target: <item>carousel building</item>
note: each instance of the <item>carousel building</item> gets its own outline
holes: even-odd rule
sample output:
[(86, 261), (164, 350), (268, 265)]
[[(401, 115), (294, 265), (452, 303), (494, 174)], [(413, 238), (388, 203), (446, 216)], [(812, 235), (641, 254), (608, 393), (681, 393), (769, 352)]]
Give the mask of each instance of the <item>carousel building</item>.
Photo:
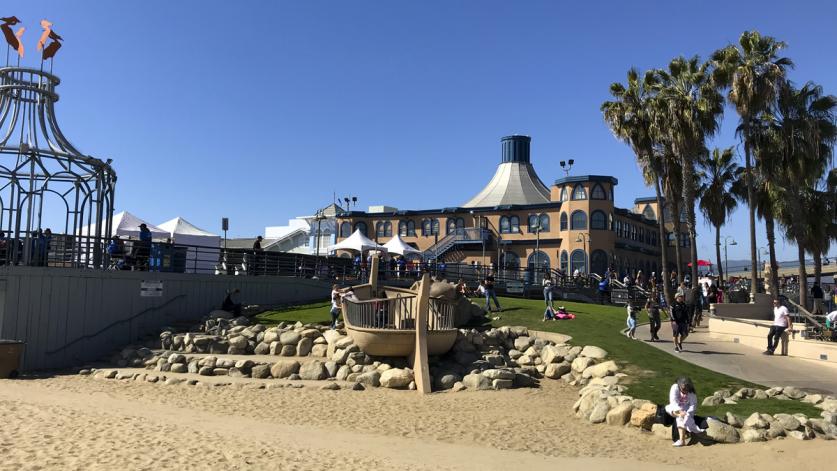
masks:
[[(657, 226), (660, 212), (655, 198), (638, 198), (631, 209), (614, 207), (614, 194), (618, 181), (615, 177), (600, 175), (569, 176), (555, 180), (549, 187), (539, 178), (530, 161), (530, 136), (513, 135), (502, 138), (502, 158), (493, 177), (483, 189), (461, 206), (436, 209), (402, 210), (386, 206), (370, 207), (368, 211), (345, 211), (337, 215), (338, 243), (357, 230), (382, 245), (397, 235), (409, 245), (419, 250), (424, 258), (453, 263), (497, 264), (500, 268), (559, 268), (565, 273), (604, 273), (610, 266), (621, 275), (642, 270), (647, 274), (660, 271), (661, 250), (668, 250), (670, 269), (675, 265), (676, 250), (671, 219), (666, 212), (666, 242), (661, 243)], [(687, 250), (680, 250), (683, 261), (688, 258)], [(680, 242), (682, 248), (689, 243), (687, 239)]]

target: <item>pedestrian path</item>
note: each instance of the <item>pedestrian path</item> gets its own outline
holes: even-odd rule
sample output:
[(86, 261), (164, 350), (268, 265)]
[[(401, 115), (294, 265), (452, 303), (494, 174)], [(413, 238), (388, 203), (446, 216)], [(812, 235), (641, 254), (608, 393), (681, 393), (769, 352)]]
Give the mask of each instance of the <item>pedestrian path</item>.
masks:
[[(766, 386), (782, 386), (791, 385), (810, 392), (837, 394), (837, 366), (833, 363), (777, 355), (771, 356), (763, 355), (762, 350), (729, 341), (710, 338), (707, 327), (699, 327), (696, 332), (690, 334), (683, 344), (684, 351), (680, 353), (674, 351), (671, 328), (668, 322), (664, 322), (660, 334), (661, 341), (648, 344), (689, 362), (714, 371)], [(637, 327), (637, 338), (645, 342), (650, 337), (648, 325)]]

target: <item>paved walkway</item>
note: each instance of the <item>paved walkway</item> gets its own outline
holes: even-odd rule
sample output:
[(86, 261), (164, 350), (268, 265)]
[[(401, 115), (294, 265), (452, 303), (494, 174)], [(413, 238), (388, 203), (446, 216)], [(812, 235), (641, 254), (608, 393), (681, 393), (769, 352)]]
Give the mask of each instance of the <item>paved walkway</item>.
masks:
[[(762, 350), (727, 341), (710, 338), (707, 327), (700, 327), (685, 340), (683, 352), (678, 353), (673, 350), (672, 335), (670, 324), (664, 321), (659, 334), (662, 341), (649, 344), (689, 362), (711, 370), (766, 386), (780, 386), (793, 385), (809, 392), (822, 392), (837, 395), (837, 364), (777, 355), (773, 356), (762, 355)], [(647, 325), (642, 325), (637, 328), (637, 336), (642, 342), (651, 337)]]

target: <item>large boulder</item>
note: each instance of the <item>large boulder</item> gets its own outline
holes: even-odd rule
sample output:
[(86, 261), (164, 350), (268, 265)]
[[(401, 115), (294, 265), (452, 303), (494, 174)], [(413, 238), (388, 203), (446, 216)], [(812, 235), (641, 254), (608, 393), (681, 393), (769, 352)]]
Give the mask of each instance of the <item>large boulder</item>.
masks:
[(300, 366), (298, 374), (302, 380), (322, 380), (330, 377), (324, 363), (318, 360), (313, 360)]
[(514, 339), (514, 348), (520, 351), (524, 351), (528, 349), (531, 344), (532, 346), (533, 340), (531, 337), (525, 336), (521, 336)]
[(241, 335), (230, 337), (229, 342), (229, 346), (238, 350), (246, 350), (248, 343), (248, 339)]
[(297, 332), (293, 331), (287, 331), (280, 334), (279, 341), (282, 345), (296, 345), (299, 341), (301, 339), (301, 335)]
[(313, 339), (310, 337), (303, 337), (298, 343), (296, 348), (298, 356), (306, 356), (310, 353), (313, 346)]
[(513, 371), (508, 370), (496, 369), (489, 369), (482, 372), (482, 376), (483, 375), (492, 380), (500, 379), (507, 380), (513, 380), (515, 375)]
[(754, 442), (761, 442), (767, 440), (767, 433), (764, 429), (743, 428), (740, 433), (740, 440), (747, 443)]
[(271, 376), (278, 379), (282, 378), (286, 378), (293, 374), (297, 374), (300, 369), (300, 363), (297, 361), (280, 361), (273, 364), (270, 370), (271, 372)]
[(547, 364), (545, 369), (544, 376), (551, 379), (558, 379), (571, 371), (571, 365), (565, 361), (561, 363), (551, 363)]
[(740, 438), (738, 431), (730, 425), (710, 418), (707, 421), (708, 426), (706, 430), (706, 435), (713, 440), (720, 443), (735, 443), (739, 442)]
[(270, 377), (270, 365), (260, 364), (261, 365), (256, 365), (252, 367), (251, 372), (251, 377), (255, 379), (262, 379)]
[(582, 372), (582, 378), (602, 378), (614, 374), (618, 371), (618, 367), (615, 362), (611, 360), (589, 367)]
[(487, 390), (492, 389), (492, 380), (485, 376), (481, 374), (477, 373), (478, 374), (471, 374), (467, 375), (463, 378), (462, 382), (468, 389), (475, 390)]
[(380, 386), (380, 381), (381, 373), (376, 370), (371, 371), (359, 374), (356, 379), (356, 382), (366, 385), (377, 387)]
[(381, 375), (379, 380), (382, 387), (398, 389), (405, 388), (413, 381), (413, 372), (408, 370), (396, 368), (392, 368), (384, 371)]
[(439, 389), (445, 390), (453, 388), (454, 385), (462, 379), (460, 375), (454, 373), (442, 374), (437, 381), (437, 385)]
[(826, 399), (816, 405), (816, 407), (823, 410), (828, 412), (837, 413), (837, 399)]
[(589, 415), (588, 420), (592, 423), (601, 423), (605, 421), (610, 409), (608, 401), (600, 399), (599, 401), (595, 403)]
[(800, 421), (795, 417), (789, 414), (781, 414), (775, 414), (774, 417), (777, 423), (781, 425), (784, 430), (791, 431), (799, 429), (801, 425)]
[(554, 363), (558, 363), (562, 362), (564, 358), (563, 355), (567, 352), (554, 346), (548, 345), (542, 348), (541, 353), (541, 357), (542, 361), (546, 364)]
[(754, 412), (744, 421), (743, 426), (747, 428), (754, 428), (763, 429), (768, 427), (769, 423), (758, 413)]
[(594, 359), (587, 357), (579, 357), (573, 360), (571, 365), (572, 371), (578, 373), (579, 375), (587, 368), (595, 363)]
[(719, 396), (715, 395), (711, 396), (709, 396), (705, 398), (702, 402), (703, 407), (704, 406), (717, 406), (723, 403), (723, 398)]
[(633, 426), (641, 428), (650, 431), (655, 419), (657, 407), (654, 403), (645, 403), (638, 409), (633, 409), (631, 414), (630, 423)]
[(606, 416), (606, 421), (608, 425), (625, 426), (630, 420), (634, 406), (630, 403), (622, 403), (609, 411)]
[(588, 345), (583, 348), (578, 356), (592, 358), (597, 360), (601, 360), (607, 357), (608, 352), (599, 347), (595, 346)]

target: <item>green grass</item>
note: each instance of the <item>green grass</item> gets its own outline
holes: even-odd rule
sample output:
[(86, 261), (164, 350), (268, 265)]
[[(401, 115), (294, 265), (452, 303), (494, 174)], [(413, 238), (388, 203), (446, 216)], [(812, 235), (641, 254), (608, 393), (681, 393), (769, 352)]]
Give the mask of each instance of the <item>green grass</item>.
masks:
[[(572, 336), (572, 344), (598, 346), (608, 351), (610, 356), (617, 361), (634, 380), (628, 385), (628, 395), (664, 404), (668, 402), (669, 389), (677, 377), (686, 375), (691, 378), (695, 384), (700, 399), (720, 389), (728, 388), (734, 391), (742, 387), (761, 387), (755, 384), (697, 366), (640, 341), (631, 340), (619, 333), (625, 326), (626, 313), (624, 307), (568, 302), (559, 302), (578, 317), (574, 320), (550, 322), (541, 322), (544, 306), (542, 300), (511, 298), (500, 298), (504, 311), (498, 314), (501, 318), (491, 323), (495, 326), (510, 325), (522, 325), (534, 330), (556, 332)], [(819, 411), (809, 404), (792, 401), (768, 400), (744, 400), (738, 404), (709, 407), (699, 406), (701, 415), (721, 415), (727, 411), (740, 415), (748, 415), (753, 412), (770, 413), (782, 412), (789, 413), (801, 412), (807, 415), (819, 416)]]
[(305, 324), (330, 324), (331, 320), (330, 311), (331, 304), (328, 300), (316, 303), (293, 306), (278, 310), (264, 312), (255, 316), (256, 322), (269, 326), (278, 324), (283, 321), (288, 322), (294, 322), (299, 321)]

